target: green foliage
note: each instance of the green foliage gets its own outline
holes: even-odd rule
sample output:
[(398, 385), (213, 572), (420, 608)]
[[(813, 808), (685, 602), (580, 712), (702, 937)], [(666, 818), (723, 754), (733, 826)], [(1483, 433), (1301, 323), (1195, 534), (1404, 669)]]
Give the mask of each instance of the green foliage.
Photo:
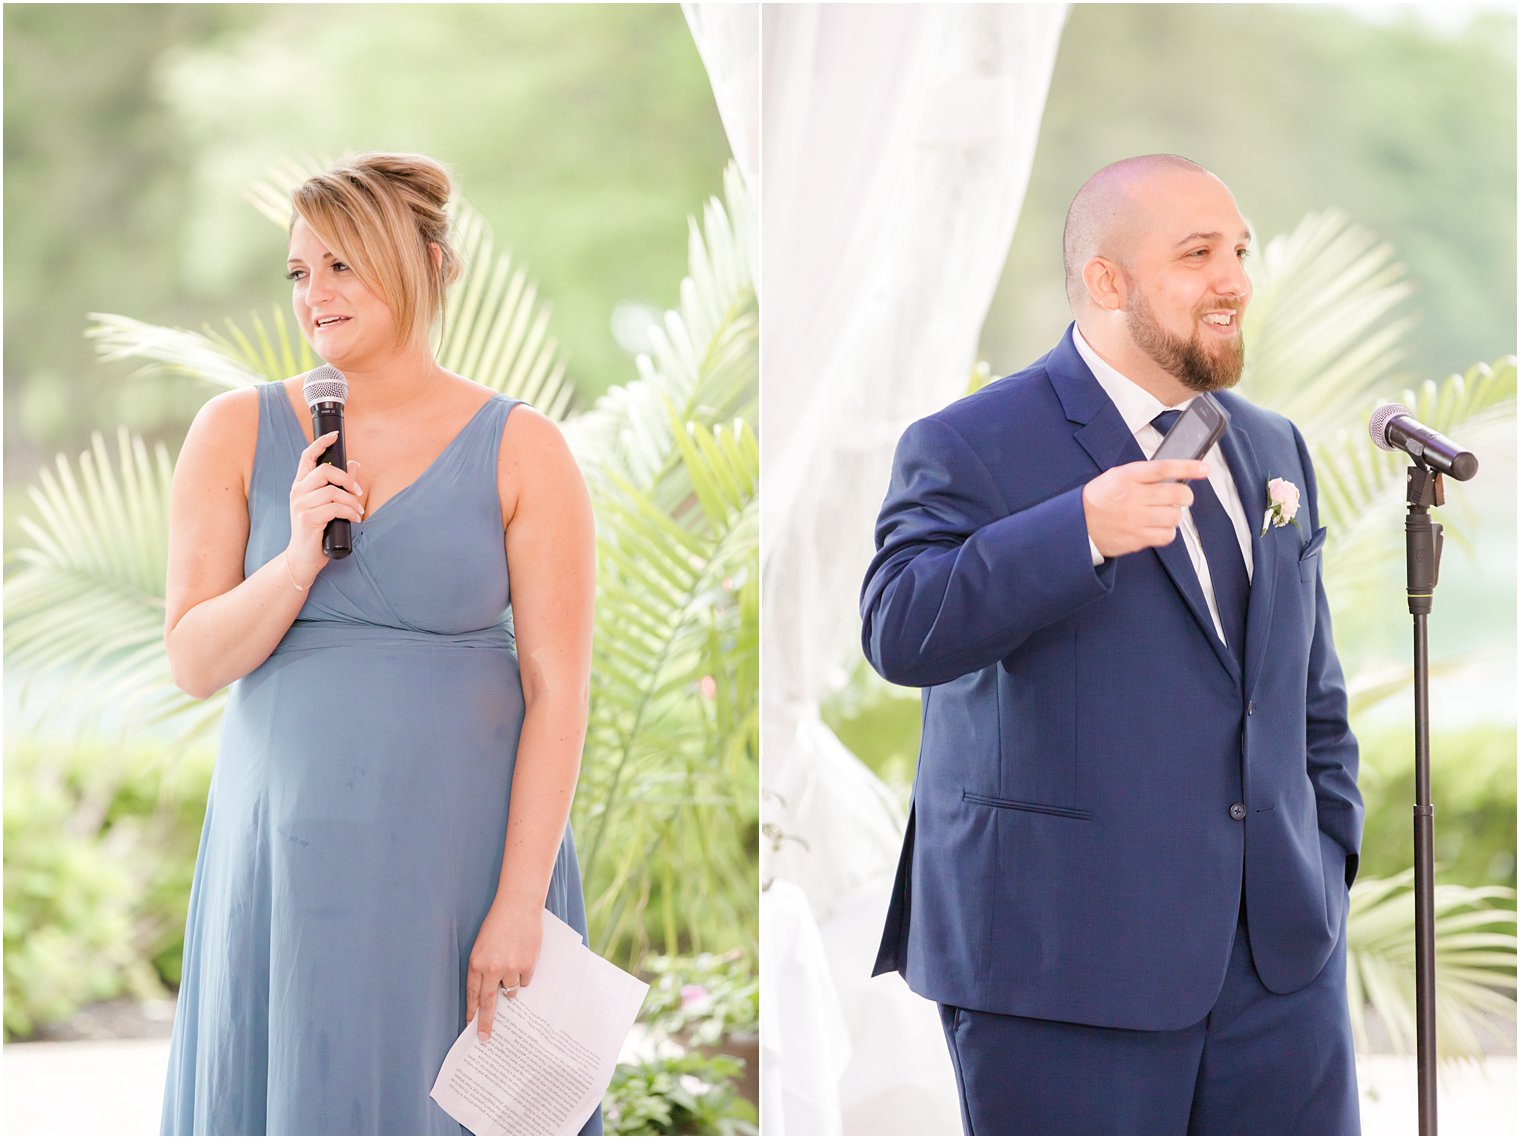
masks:
[[(744, 1062), (723, 1050), (741, 1041), (756, 1042), (759, 1022), (759, 983), (744, 954), (733, 951), (721, 955), (659, 956), (645, 959), (645, 973), (653, 981), (641, 1013), (641, 1022), (648, 1032), (652, 1056), (618, 1065), (603, 1105), (609, 1134), (754, 1134), (757, 1122), (755, 1105), (739, 1093), (736, 1085), (744, 1074)], [(750, 1087), (758, 1087), (751, 1072)]]
[(30, 740), (8, 747), (5, 772), (4, 1019), (6, 1038), (29, 1035), (40, 1025), (65, 1018), (85, 1003), (125, 994), (145, 997), (162, 993), (161, 981), (178, 982), (179, 954), (203, 808), (210, 777), (210, 754), (198, 753), (169, 772), (152, 742), (125, 746), (94, 740), (59, 749)]
[[(1382, 9), (1377, 20), (1346, 5), (1077, 4), (1070, 7), (1042, 116), (1039, 149), (1006, 266), (983, 333), (983, 353), (1002, 375), (1045, 352), (1069, 316), (1054, 257), (1058, 257), (1066, 208), (1083, 178), (1124, 156), (1158, 152), (1182, 153), (1216, 171), (1235, 192), (1244, 215), (1259, 234), (1286, 233), (1307, 210), (1342, 210), (1395, 245), (1420, 288), (1415, 300), (1424, 318), (1404, 336), (1396, 385), (1513, 350), (1516, 343), (1516, 99), (1514, 10), (1482, 12), (1461, 32), (1433, 32), (1416, 5)], [(1319, 317), (1334, 321), (1337, 311), (1327, 307)]]
[(655, 330), (652, 353), (638, 360), (640, 378), (613, 391), (565, 428), (583, 466), (598, 519), (598, 592), (591, 716), (574, 821), (583, 861), (594, 947), (633, 968), (652, 944), (667, 952), (757, 945), (758, 773), (758, 444), (746, 421), (755, 414), (758, 372), (757, 315), (749, 258), (748, 195), (732, 166), (725, 178), (728, 208), (713, 200), (690, 230), (689, 273), (681, 288), (682, 305)]
[[(1367, 430), (1358, 421), (1355, 426), (1339, 426), (1321, 436), (1312, 449), (1320, 494), (1321, 523), (1335, 527), (1336, 541), (1326, 548), (1326, 575), (1340, 584), (1340, 597), (1347, 598), (1357, 586), (1368, 582), (1373, 568), (1402, 563), (1402, 529), (1388, 523), (1402, 513), (1408, 456), (1368, 446)], [(1439, 383), (1427, 379), (1416, 389), (1403, 391), (1398, 398), (1422, 422), (1466, 440), (1490, 426), (1513, 418), (1516, 393), (1516, 359), (1507, 355), (1489, 364), (1475, 363), (1463, 375), (1453, 374)]]
[[(1492, 724), (1432, 731), (1431, 744), (1435, 822), (1435, 853), (1440, 881), (1474, 887), (1493, 885), (1515, 888), (1516, 732), (1514, 725)], [(1361, 764), (1358, 781), (1367, 809), (1361, 857), (1361, 874), (1371, 877), (1390, 878), (1412, 865), (1413, 725), (1406, 717), (1395, 722), (1360, 728)]]
[(1251, 272), (1253, 295), (1243, 319), (1242, 332), (1249, 351), (1240, 390), (1298, 423), (1305, 420), (1341, 420), (1362, 410), (1360, 402), (1371, 378), (1385, 377), (1407, 354), (1407, 337), (1417, 320), (1401, 307), (1415, 291), (1402, 266), (1393, 261), (1393, 247), (1334, 210), (1306, 215), (1292, 231), (1267, 242)]
[(881, 678), (862, 658), (852, 667), (845, 685), (830, 695), (822, 710), (824, 720), (846, 748), (865, 762), (897, 795), (906, 813), (913, 781), (920, 741), (921, 719), (921, 699), (919, 690), (894, 685)]
[(758, 1116), (753, 1104), (735, 1095), (734, 1082), (743, 1066), (730, 1056), (686, 1052), (678, 1055), (631, 1064), (621, 1062), (616, 1068), (603, 1106), (608, 1135), (757, 1135)]
[(6, 457), (8, 477), (24, 475), (58, 449), (78, 452), (89, 435), (75, 426), (80, 405), (98, 408), (99, 422), (174, 444), (204, 391), (162, 375), (123, 385), (119, 369), (95, 368), (79, 333), (86, 310), (129, 312), (159, 324), (197, 328), (207, 312), (240, 314), (288, 305), (282, 274), (284, 235), (248, 224), (241, 191), (281, 154), (339, 154), (351, 149), (419, 150), (446, 161), (503, 240), (556, 302), (555, 328), (573, 351), (565, 360), (568, 381), (585, 403), (621, 379), (629, 364), (608, 317), (621, 304), (657, 308), (673, 304), (681, 269), (682, 210), (716, 190), (727, 147), (702, 65), (676, 5), (185, 5), (154, 6), (36, 5), (5, 9), (6, 260)]
[(759, 1026), (759, 983), (753, 969), (741, 954), (732, 951), (723, 955), (699, 954), (694, 957), (654, 956), (645, 959), (644, 970), (653, 980), (642, 1010), (643, 1018), (665, 1037), (680, 1037), (691, 1047), (713, 1047), (733, 1033), (755, 1033)]
[(58, 668), (67, 677), (67, 699), (76, 707), (104, 707), (123, 701), (145, 720), (185, 714), (204, 731), (207, 721), (203, 710), (173, 686), (163, 648), (164, 596), (171, 463), (164, 447), (150, 448), (121, 428), (114, 459), (98, 432), (76, 464), (59, 455), (51, 469), (43, 468), (30, 492), (30, 508), (19, 524), (29, 540), (11, 549), (13, 571), (6, 582), (6, 653), (12, 662), (33, 673)]
[[(1499, 887), (1474, 888), (1437, 882), (1434, 893), (1438, 1049), (1443, 1059), (1483, 1054), (1476, 1030), (1481, 1013), (1514, 1020), (1516, 980), (1515, 891)], [(1385, 879), (1359, 878), (1352, 890), (1352, 917), (1348, 932), (1348, 993), (1354, 1036), (1359, 1050), (1367, 1050), (1366, 1005), (1376, 1006), (1389, 1030), (1395, 1051), (1410, 1051), (1415, 1039), (1415, 964), (1413, 870)]]

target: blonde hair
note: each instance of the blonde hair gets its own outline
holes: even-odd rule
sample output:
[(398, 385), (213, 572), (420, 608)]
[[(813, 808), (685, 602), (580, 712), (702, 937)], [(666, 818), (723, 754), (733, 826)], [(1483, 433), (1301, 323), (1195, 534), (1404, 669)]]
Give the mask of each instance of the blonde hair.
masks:
[(396, 320), (398, 349), (418, 340), (424, 343), (442, 313), (445, 291), (462, 273), (461, 259), (449, 241), (446, 208), (452, 189), (451, 175), (443, 165), (425, 156), (405, 153), (361, 153), (343, 157), (331, 170), (310, 178), (292, 193), (291, 229), (299, 217), (334, 255), (349, 265), (362, 283), (385, 302)]

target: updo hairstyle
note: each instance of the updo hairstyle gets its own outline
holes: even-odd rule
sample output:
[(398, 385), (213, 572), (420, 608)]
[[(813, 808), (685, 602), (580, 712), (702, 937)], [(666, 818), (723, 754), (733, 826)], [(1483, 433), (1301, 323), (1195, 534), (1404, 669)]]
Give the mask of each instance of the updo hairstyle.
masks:
[(462, 261), (449, 241), (446, 208), (452, 189), (451, 175), (443, 165), (422, 155), (401, 153), (363, 153), (345, 156), (330, 170), (309, 179), (293, 192), (291, 227), (301, 217), (334, 256), (346, 263), (368, 289), (382, 299), (395, 317), (399, 349), (419, 338), (424, 344), (442, 312), (445, 290), (462, 275)]

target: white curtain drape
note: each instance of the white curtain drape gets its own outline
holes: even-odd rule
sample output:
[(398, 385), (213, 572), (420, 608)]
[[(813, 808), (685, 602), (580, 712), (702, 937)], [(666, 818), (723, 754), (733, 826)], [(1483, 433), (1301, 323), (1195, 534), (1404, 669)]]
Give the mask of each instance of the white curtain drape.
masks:
[[(767, 854), (761, 880), (775, 882), (762, 900), (764, 1132), (769, 1133), (951, 1133), (960, 1126), (953, 1081), (934, 1009), (893, 979), (867, 981), (902, 832), (902, 814), (876, 778), (843, 747), (819, 717), (819, 703), (859, 656), (857, 598), (896, 439), (907, 424), (965, 392), (979, 333), (1008, 249), (1027, 183), (1066, 5), (919, 5), (764, 5), (761, 13), (762, 199), (762, 558), (763, 810), (780, 848)], [(839, 1065), (793, 1062), (822, 1055), (839, 1056)]]
[(759, 89), (759, 3), (682, 3), (682, 10), (709, 78), (718, 112), (734, 158), (748, 187), (758, 190), (760, 100)]

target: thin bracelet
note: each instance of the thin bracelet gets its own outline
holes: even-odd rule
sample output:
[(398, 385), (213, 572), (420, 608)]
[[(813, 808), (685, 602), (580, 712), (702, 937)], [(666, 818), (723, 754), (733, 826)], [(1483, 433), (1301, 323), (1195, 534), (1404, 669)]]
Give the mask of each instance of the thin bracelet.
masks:
[(284, 562), (288, 576), (294, 588), (303, 593), (307, 591), (309, 587), (300, 585), (296, 580), (289, 564), (288, 555), (288, 548), (284, 553)]

